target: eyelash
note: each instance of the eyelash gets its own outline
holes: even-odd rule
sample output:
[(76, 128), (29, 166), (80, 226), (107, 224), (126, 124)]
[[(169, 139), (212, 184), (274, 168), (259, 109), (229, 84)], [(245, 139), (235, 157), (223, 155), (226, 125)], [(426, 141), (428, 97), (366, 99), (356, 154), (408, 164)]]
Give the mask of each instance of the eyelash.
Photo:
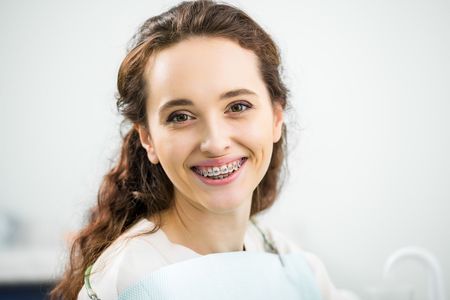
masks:
[[(177, 124), (184, 122), (188, 120), (178, 121), (174, 121), (175, 118), (181, 116), (186, 116), (190, 118), (193, 118), (189, 115), (184, 113), (175, 113), (177, 112), (170, 114), (166, 122), (166, 123), (170, 123)], [(254, 106), (249, 103), (245, 102), (237, 102), (230, 105), (230, 108), (234, 106), (240, 105), (241, 106), (246, 107), (246, 109), (239, 111), (231, 112), (234, 113), (240, 113), (245, 111), (253, 107)]]

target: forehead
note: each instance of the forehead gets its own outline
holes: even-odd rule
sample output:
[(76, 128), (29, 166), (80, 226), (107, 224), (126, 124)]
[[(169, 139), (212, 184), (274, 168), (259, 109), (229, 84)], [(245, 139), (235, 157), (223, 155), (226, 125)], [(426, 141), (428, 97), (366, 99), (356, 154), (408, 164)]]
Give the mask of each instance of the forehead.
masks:
[(225, 91), (240, 88), (252, 89), (260, 94), (265, 88), (258, 69), (258, 57), (250, 50), (244, 49), (234, 42), (226, 38), (194, 37), (176, 44), (153, 55), (149, 60), (146, 72), (146, 78), (149, 88), (150, 108), (155, 108), (164, 102), (176, 97), (185, 97), (193, 100), (200, 99), (211, 99), (216, 98)]

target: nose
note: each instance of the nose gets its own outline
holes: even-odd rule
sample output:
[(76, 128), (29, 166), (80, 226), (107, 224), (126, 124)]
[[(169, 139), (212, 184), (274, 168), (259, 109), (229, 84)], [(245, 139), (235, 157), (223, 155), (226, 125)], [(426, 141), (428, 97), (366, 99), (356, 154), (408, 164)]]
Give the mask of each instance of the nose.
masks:
[(202, 136), (200, 147), (201, 152), (205, 153), (209, 156), (220, 156), (225, 154), (229, 150), (231, 141), (230, 140), (230, 133), (226, 125), (218, 119), (212, 119), (205, 123)]

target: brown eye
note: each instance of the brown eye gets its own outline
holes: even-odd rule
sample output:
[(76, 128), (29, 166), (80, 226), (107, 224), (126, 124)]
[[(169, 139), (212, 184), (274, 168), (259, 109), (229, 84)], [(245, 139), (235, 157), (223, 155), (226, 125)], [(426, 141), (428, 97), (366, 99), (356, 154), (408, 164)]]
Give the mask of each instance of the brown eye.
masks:
[(181, 113), (177, 113), (179, 114), (172, 114), (167, 120), (168, 123), (180, 123), (190, 120), (188, 119), (192, 117), (191, 116)]
[(250, 105), (243, 103), (236, 103), (230, 106), (230, 111), (233, 112), (241, 112), (246, 110), (252, 107)]

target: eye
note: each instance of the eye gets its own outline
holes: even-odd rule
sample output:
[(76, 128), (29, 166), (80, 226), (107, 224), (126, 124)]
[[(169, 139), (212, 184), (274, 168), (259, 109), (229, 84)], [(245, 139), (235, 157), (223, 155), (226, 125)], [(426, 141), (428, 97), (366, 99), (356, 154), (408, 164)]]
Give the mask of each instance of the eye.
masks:
[(186, 114), (182, 113), (174, 113), (169, 116), (166, 122), (169, 123), (181, 123), (187, 121), (192, 117)]
[(246, 110), (252, 107), (252, 105), (248, 103), (238, 102), (239, 103), (235, 103), (230, 106), (230, 111), (233, 112), (241, 112)]

